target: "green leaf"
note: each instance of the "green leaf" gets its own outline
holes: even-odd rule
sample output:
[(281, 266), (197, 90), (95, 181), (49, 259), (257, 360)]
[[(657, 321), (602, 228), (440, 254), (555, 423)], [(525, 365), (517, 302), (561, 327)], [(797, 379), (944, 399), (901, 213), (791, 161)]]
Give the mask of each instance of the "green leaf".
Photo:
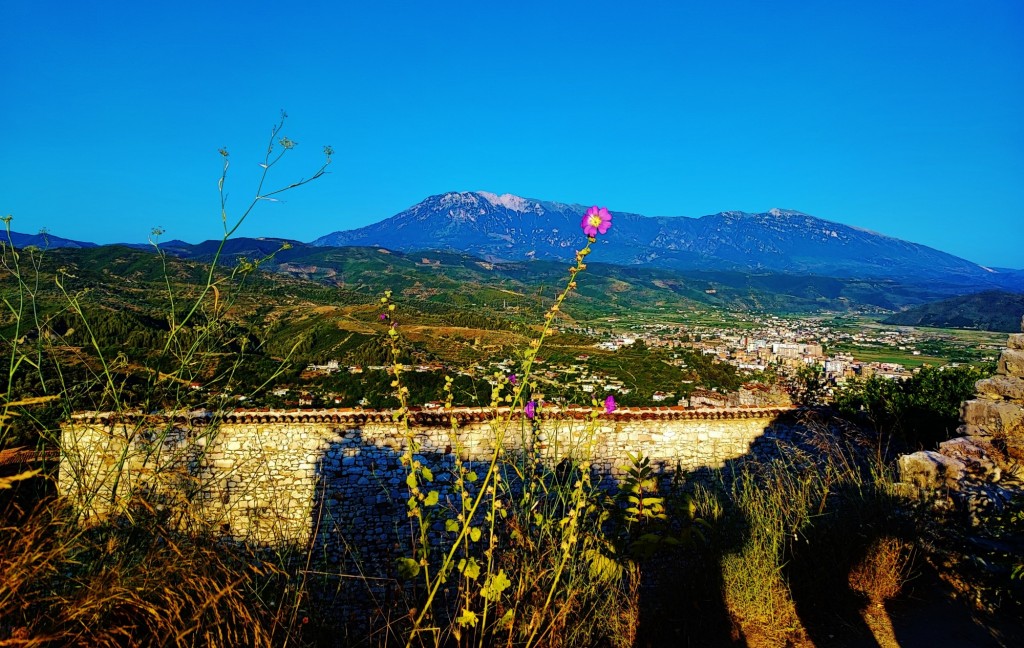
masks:
[(414, 473), (410, 473), (406, 479), (406, 483), (409, 488), (416, 488), (417, 484), (416, 477)]
[(589, 549), (584, 552), (584, 557), (589, 561), (589, 570), (591, 578), (600, 581), (611, 581), (620, 577), (622, 572), (622, 567), (613, 559), (605, 555), (600, 551), (596, 549)]
[(470, 537), (471, 541), (476, 542), (480, 540), (482, 534), (481, 529), (477, 527), (470, 528)]
[(478, 620), (476, 613), (468, 609), (464, 609), (461, 614), (456, 620), (461, 627), (476, 627)]
[(399, 577), (405, 580), (415, 578), (418, 574), (420, 570), (420, 566), (418, 562), (408, 557), (402, 557), (397, 560), (397, 569)]
[(428, 482), (433, 482), (434, 478), (432, 471), (426, 467), (421, 468), (421, 473), (424, 479)]
[(512, 585), (505, 574), (504, 570), (500, 570), (497, 574), (493, 574), (488, 577), (481, 591), (481, 596), (486, 599), (495, 602), (499, 600), (502, 592)]
[(474, 559), (470, 558), (463, 571), (463, 573), (467, 578), (475, 580), (479, 577), (481, 570), (480, 564)]
[(453, 519), (448, 519), (445, 524), (446, 531), (451, 532), (459, 532), (459, 525), (457, 521)]
[(467, 473), (465, 477), (465, 481), (472, 483), (476, 481), (477, 481), (478, 477), (476, 472), (470, 471), (472, 472)]
[(424, 506), (433, 506), (437, 504), (439, 499), (439, 495), (437, 491), (430, 491), (424, 501)]

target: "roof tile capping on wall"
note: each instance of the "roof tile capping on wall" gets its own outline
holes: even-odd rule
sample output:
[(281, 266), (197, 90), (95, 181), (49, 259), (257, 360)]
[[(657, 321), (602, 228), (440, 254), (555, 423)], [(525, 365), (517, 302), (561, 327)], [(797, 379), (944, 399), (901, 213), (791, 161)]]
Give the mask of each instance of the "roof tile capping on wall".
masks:
[[(234, 538), (269, 543), (308, 543), (312, 531), (325, 548), (387, 543), (397, 515), (404, 518), (405, 470), (400, 461), (408, 440), (391, 412), (355, 409), (290, 410), (286, 411), (246, 409), (216, 415), (202, 410), (157, 416), (100, 412), (77, 413), (62, 425), (64, 445), (58, 487), (87, 516), (102, 516), (123, 509), (138, 494), (181, 510), (181, 520), (211, 526)], [(661, 469), (715, 467), (749, 452), (752, 444), (789, 408), (688, 409), (680, 407), (624, 408), (593, 418), (593, 408), (542, 409), (536, 426), (518, 411), (467, 408), (410, 411), (409, 435), (419, 446), (417, 459), (434, 471), (442, 502), (453, 502), (448, 476), (460, 462), (484, 465), (497, 449), (516, 457), (528, 453), (554, 465), (563, 459), (586, 457), (597, 474), (611, 478), (622, 475), (629, 453), (642, 453)]]

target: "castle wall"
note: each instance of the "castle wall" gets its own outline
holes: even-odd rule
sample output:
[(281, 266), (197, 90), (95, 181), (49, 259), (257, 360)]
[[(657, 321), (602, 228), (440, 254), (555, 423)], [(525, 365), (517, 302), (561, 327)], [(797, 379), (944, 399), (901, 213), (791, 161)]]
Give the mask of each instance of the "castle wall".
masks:
[[(141, 493), (187, 521), (202, 523), (238, 540), (305, 545), (311, 541), (333, 563), (357, 557), (360, 552), (385, 550), (401, 536), (408, 537), (406, 470), (400, 462), (407, 441), (389, 413), (351, 410), (279, 412), (235, 411), (216, 421), (205, 411), (173, 417), (116, 416), (102, 413), (75, 414), (63, 427), (64, 451), (60, 465), (59, 490), (88, 516), (102, 516), (125, 507), (133, 494)], [(431, 470), (442, 505), (457, 506), (454, 476), (459, 462), (482, 475), (498, 443), (509, 460), (535, 456), (554, 466), (564, 458), (589, 458), (594, 472), (604, 480), (619, 477), (628, 464), (627, 453), (642, 453), (661, 469), (713, 467), (745, 454), (786, 409), (766, 408), (694, 410), (667, 408), (623, 409), (591, 420), (589, 409), (565, 410), (544, 418), (535, 432), (530, 421), (516, 413), (504, 428), (494, 423), (489, 410), (461, 408), (410, 413), (409, 435), (419, 447), (416, 458)], [(450, 419), (457, 421), (457, 434), (452, 434)]]

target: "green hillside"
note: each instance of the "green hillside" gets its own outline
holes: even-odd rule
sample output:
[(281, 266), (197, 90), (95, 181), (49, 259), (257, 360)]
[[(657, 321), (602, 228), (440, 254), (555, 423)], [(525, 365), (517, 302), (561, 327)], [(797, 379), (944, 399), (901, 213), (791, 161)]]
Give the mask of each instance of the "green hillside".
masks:
[[(131, 408), (152, 411), (178, 407), (294, 406), (303, 392), (316, 392), (317, 406), (390, 406), (391, 384), (383, 368), (395, 360), (386, 339), (392, 323), (400, 326), (400, 363), (440, 368), (457, 378), (456, 405), (489, 404), (488, 364), (508, 360), (512, 373), (568, 275), (565, 265), (550, 263), (494, 265), (459, 254), (401, 255), (370, 248), (320, 249), (300, 260), (269, 259), (254, 269), (240, 258), (214, 272), (207, 291), (208, 263), (130, 248), (110, 246), (90, 249), (24, 250), (19, 255), (24, 286), (14, 281), (0, 282), (0, 295), (11, 307), (0, 316), (0, 354), (24, 356), (34, 369), (18, 372), (11, 389), (25, 397), (64, 392), (61, 406), (33, 409), (34, 420), (19, 418), (8, 441), (30, 441), (32, 428), (51, 427), (69, 411)], [(580, 332), (560, 332), (596, 317), (655, 309), (705, 308), (689, 296), (703, 294), (704, 279), (691, 285), (651, 282), (651, 271), (617, 273), (614, 267), (596, 265), (579, 278), (579, 289), (566, 301), (544, 352), (573, 360), (600, 340)], [(649, 404), (653, 391), (687, 385), (735, 389), (741, 381), (729, 367), (694, 357), (685, 376), (660, 350), (638, 348), (625, 355), (596, 351), (582, 369), (595, 379), (621, 379), (623, 403)], [(440, 370), (411, 377), (410, 387), (417, 404), (444, 399)], [(553, 375), (539, 378), (539, 389), (550, 398), (589, 403), (591, 397)], [(398, 309), (381, 318), (380, 296), (390, 289)], [(332, 374), (306, 368), (331, 362), (343, 370)], [(348, 368), (366, 368), (349, 376)]]
[(947, 328), (959, 328), (1001, 332), (1019, 332), (1024, 311), (1024, 295), (998, 291), (988, 291), (969, 295), (956, 297), (911, 308), (883, 320), (885, 324)]

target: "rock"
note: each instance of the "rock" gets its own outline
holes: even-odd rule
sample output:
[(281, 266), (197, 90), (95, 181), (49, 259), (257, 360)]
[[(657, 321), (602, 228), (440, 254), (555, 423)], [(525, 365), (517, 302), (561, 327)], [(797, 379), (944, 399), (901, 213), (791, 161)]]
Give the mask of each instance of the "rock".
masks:
[(941, 454), (958, 460), (962, 462), (972, 477), (987, 482), (995, 482), (1001, 478), (1001, 469), (988, 455), (984, 446), (973, 443), (969, 438), (960, 437), (940, 443), (939, 450)]
[(932, 490), (955, 485), (964, 474), (966, 468), (962, 462), (934, 451), (921, 451), (901, 456), (898, 462), (901, 481), (913, 484), (920, 488)]
[(977, 381), (975, 387), (979, 396), (996, 400), (1007, 399), (1024, 403), (1024, 378), (1005, 375), (997, 375), (989, 378)]
[(964, 428), (969, 434), (979, 436), (991, 435), (993, 444), (998, 448), (1003, 449), (1009, 457), (1020, 460), (1024, 458), (1024, 408), (1010, 401), (999, 401), (976, 399), (964, 403), (962, 407), (962, 419), (965, 423)]
[(1007, 346), (1011, 349), (1024, 349), (1024, 333), (1019, 334), (1011, 334), (1008, 339)]
[(1015, 349), (1012, 348), (1004, 350), (1000, 356), (997, 367), (997, 374), (1004, 375), (1024, 377), (1024, 349)]
[(958, 429), (958, 433), (965, 437), (972, 444), (982, 449), (986, 456), (998, 465), (1004, 471), (1012, 469), (1012, 462), (1009, 462), (1006, 454), (1004, 450), (994, 445), (992, 436), (986, 432), (978, 430), (976, 426), (962, 426)]
[(988, 431), (993, 437), (1024, 437), (1024, 408), (1012, 402), (975, 399), (963, 403), (961, 410), (962, 420), (968, 426), (976, 426)]

